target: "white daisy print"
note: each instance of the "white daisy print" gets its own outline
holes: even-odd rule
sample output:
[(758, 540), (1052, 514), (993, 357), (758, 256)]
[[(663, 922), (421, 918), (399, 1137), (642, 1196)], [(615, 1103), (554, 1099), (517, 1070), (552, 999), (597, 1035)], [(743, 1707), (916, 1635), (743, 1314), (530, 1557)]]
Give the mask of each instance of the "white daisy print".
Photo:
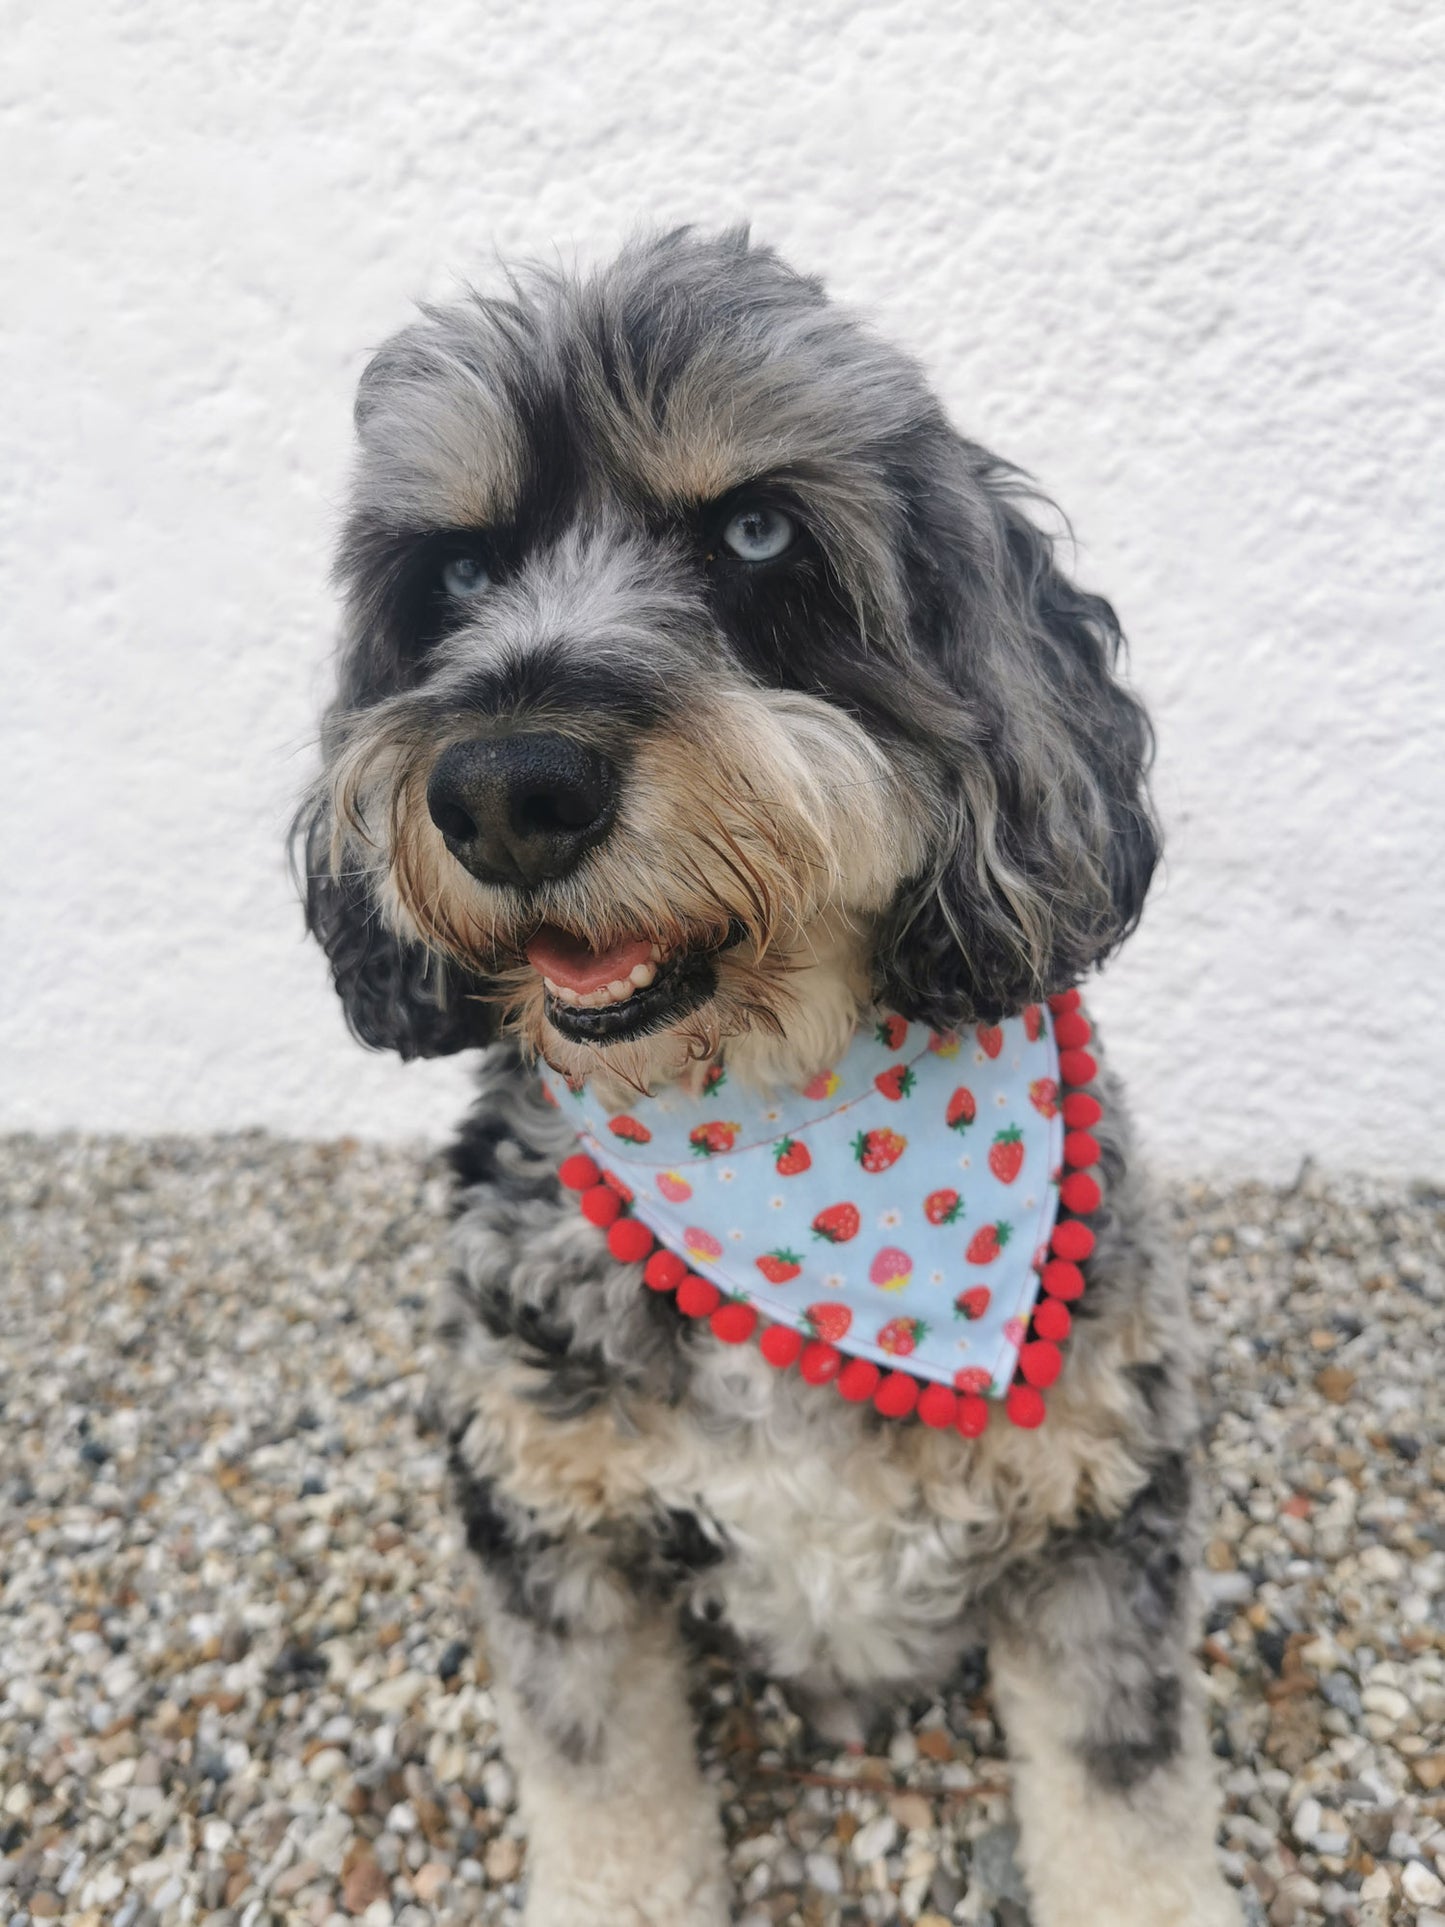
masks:
[(736, 1242), (742, 1240), (744, 1234), (741, 1229), (730, 1229), (727, 1234), (729, 1239)]
[(826, 1288), (831, 1291), (841, 1291), (845, 1286), (846, 1280), (843, 1274), (835, 1272), (824, 1275), (823, 1282)]
[(896, 1228), (902, 1221), (901, 1212), (896, 1208), (890, 1207), (881, 1212), (877, 1219), (879, 1229), (889, 1229)]
[(930, 1273), (930, 1283), (936, 1286), (942, 1286), (945, 1281), (945, 1276), (942, 1270), (936, 1269)]
[(719, 1182), (725, 1184), (733, 1183), (736, 1177), (736, 1172), (734, 1168), (729, 1166), (722, 1166), (717, 1169), (716, 1175)]
[(780, 1195), (776, 1195), (769, 1199), (770, 1208), (777, 1210), (783, 1209), (785, 1204), (784, 1198)]

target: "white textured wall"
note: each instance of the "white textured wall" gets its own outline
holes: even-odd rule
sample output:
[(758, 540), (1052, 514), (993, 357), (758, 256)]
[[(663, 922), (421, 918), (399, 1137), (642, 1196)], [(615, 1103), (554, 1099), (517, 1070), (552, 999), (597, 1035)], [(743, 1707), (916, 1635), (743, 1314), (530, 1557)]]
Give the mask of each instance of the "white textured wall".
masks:
[(324, 677), (332, 620), (324, 572), (346, 462), (350, 390), (368, 349), (408, 315), (408, 300), (487, 273), (492, 248), (599, 252), (638, 220), (720, 222), (740, 215), (918, 349), (965, 427), (1034, 470), (1074, 516), (1086, 575), (1120, 604), (1161, 730), (1160, 797), (1172, 831), (1170, 863), (1139, 937), (1097, 995), (1161, 1159), (1178, 1168), (1291, 1170), (1306, 1151), (1333, 1165), (1438, 1169), (1445, 1030), (1436, 958), (1443, 916), (1445, 283), (1440, 236), (1445, 15), (1426, 0), (1049, 5), (1008, 0), (726, 5), (256, 0), (48, 0), (7, 10), (0, 78), (3, 196), (3, 620), (0, 1118), (13, 1125), (438, 1132), (460, 1099), (455, 1065), (402, 1068), (365, 1057), (345, 1037), (319, 954), (302, 947), (278, 852)]

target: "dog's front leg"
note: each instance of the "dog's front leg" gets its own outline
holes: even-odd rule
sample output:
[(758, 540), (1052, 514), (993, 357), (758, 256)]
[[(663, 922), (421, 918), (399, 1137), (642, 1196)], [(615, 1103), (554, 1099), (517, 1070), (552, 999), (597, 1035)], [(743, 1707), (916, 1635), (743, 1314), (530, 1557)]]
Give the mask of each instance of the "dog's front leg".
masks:
[(1009, 1741), (1023, 1861), (1037, 1927), (1239, 1927), (1241, 1913), (1219, 1871), (1214, 1850), (1218, 1798), (1189, 1648), (1192, 1619), (1187, 1553), (1188, 1475), (1182, 1457), (1165, 1460), (1122, 1518), (1064, 1535), (1000, 1596), (993, 1618), (989, 1655), (994, 1691)]
[(529, 1835), (527, 1927), (720, 1927), (728, 1918), (720, 1824), (715, 1801), (698, 1768), (683, 1656), (675, 1623), (663, 1612), (646, 1609), (616, 1585), (579, 1571), (573, 1586), (563, 1577), (553, 1597), (566, 1604), (547, 1623), (508, 1609), (494, 1593), (486, 1621), (504, 1742), (518, 1775), (520, 1804)]

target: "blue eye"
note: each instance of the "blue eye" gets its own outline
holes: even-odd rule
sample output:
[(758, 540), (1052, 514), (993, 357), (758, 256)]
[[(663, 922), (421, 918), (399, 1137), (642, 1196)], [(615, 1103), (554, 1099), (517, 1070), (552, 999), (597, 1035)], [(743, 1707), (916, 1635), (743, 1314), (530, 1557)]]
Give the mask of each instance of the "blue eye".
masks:
[(481, 594), (490, 586), (491, 578), (484, 561), (473, 555), (461, 555), (453, 558), (444, 565), (441, 572), (442, 585), (448, 595), (457, 600), (468, 600)]
[(729, 521), (723, 532), (723, 543), (734, 555), (747, 562), (758, 563), (771, 560), (785, 552), (795, 540), (796, 528), (791, 518), (778, 509), (757, 505), (743, 508)]

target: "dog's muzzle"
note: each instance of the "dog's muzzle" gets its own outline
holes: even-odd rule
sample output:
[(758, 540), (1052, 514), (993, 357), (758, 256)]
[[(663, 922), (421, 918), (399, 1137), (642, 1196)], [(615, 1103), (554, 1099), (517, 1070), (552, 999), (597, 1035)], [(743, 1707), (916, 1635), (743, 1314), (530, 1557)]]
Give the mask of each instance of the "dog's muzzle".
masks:
[(428, 810), (452, 855), (479, 881), (526, 890), (569, 873), (587, 851), (603, 840), (615, 819), (620, 785), (616, 768), (597, 751), (554, 733), (538, 732), (499, 738), (480, 738), (452, 744), (438, 759), (427, 785)]

